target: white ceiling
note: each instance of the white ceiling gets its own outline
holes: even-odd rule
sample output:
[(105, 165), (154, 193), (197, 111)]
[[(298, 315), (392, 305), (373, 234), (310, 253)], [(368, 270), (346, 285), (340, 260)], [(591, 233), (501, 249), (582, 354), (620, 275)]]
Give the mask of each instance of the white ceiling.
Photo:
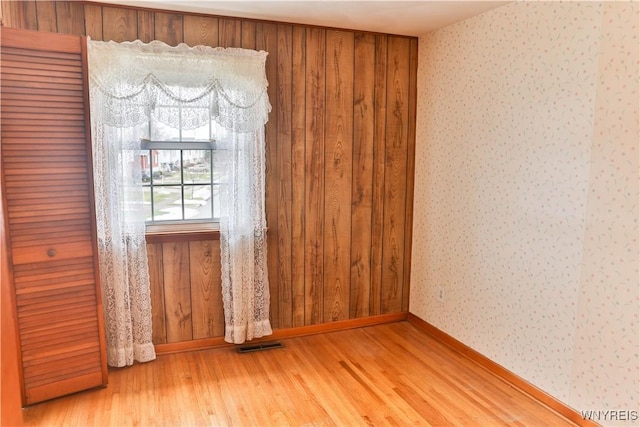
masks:
[(347, 1), (333, 0), (311, 1), (294, 0), (284, 1), (241, 1), (175, 0), (95, 0), (101, 2), (168, 10), (183, 11), (225, 16), (241, 17), (304, 24), (413, 36), (419, 36), (428, 32), (482, 13), (488, 10), (508, 3), (508, 1), (486, 1), (482, 0), (468, 1), (399, 1), (389, 0), (383, 1), (357, 0)]

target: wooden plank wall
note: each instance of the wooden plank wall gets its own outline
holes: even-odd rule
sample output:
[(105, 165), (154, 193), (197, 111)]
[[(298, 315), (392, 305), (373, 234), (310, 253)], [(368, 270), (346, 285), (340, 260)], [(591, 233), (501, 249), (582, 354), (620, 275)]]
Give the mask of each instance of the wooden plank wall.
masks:
[[(266, 69), (272, 110), (266, 129), (268, 252), (272, 326), (278, 329), (408, 311), (413, 193), (417, 51), (417, 38), (232, 18), (140, 9), (69, 1), (1, 2), (4, 26), (89, 35), (93, 40), (160, 40), (172, 45), (181, 43), (268, 50)], [(154, 343), (170, 343), (224, 335), (220, 290), (218, 241), (169, 241), (149, 244), (154, 320)]]

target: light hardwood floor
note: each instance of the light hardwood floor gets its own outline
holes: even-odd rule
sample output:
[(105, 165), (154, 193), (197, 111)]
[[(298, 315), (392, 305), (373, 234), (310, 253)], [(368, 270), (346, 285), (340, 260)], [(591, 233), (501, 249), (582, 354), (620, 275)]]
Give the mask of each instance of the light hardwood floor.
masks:
[(406, 321), (351, 330), (280, 340), (285, 348), (240, 354), (231, 347), (160, 356), (153, 362), (110, 371), (109, 387), (80, 393), (29, 407), (24, 411), (25, 425), (70, 426), (106, 425), (115, 426), (189, 426), (210, 425), (265, 426), (279, 425), (310, 426), (336, 425), (340, 426), (429, 425), (504, 426), (560, 426), (573, 424), (497, 378), (487, 371), (433, 339)]

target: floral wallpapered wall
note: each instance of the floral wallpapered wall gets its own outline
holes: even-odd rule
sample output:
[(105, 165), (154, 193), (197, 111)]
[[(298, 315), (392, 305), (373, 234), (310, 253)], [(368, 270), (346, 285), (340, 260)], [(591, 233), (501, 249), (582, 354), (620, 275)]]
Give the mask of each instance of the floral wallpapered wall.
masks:
[[(603, 6), (595, 109), (594, 132), (591, 156), (585, 238), (574, 352), (570, 402), (579, 408), (596, 408), (600, 407), (640, 409), (640, 330), (640, 289), (638, 265), (639, 233), (638, 179), (640, 134), (639, 127), (639, 63), (639, 2), (633, 4), (608, 2)], [(640, 424), (640, 417), (634, 423)]]
[(638, 2), (515, 2), (420, 37), (419, 50), (415, 197), (410, 311), (578, 410), (639, 410), (639, 392), (638, 173)]

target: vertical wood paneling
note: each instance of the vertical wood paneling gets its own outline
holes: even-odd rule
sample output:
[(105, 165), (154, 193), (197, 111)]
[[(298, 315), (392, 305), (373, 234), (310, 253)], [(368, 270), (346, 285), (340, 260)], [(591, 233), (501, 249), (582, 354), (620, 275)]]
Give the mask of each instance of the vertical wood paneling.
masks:
[(213, 241), (209, 243), (211, 248), (212, 277), (214, 288), (211, 294), (212, 301), (212, 305), (215, 309), (213, 315), (214, 325), (213, 323), (212, 337), (224, 336), (225, 330), (225, 321), (223, 305), (222, 290), (221, 268), (220, 247), (220, 241)]
[(3, 25), (7, 27), (29, 29), (36, 30), (38, 29), (36, 8), (35, 0), (31, 0), (27, 1), (2, 1), (1, 5), (2, 13), (2, 19)]
[(137, 14), (135, 10), (110, 7), (102, 7), (102, 28), (103, 40), (107, 41), (112, 40), (117, 42), (128, 41), (134, 41), (137, 37)]
[(154, 13), (146, 10), (137, 10), (137, 38), (146, 43), (152, 42), (155, 38), (155, 22)]
[[(413, 190), (417, 39), (247, 20), (68, 2), (1, 2), (5, 25), (23, 28), (38, 28), (61, 32), (84, 32), (96, 40), (161, 40), (170, 44), (240, 47), (267, 51), (266, 73), (272, 110), (266, 128), (266, 208), (268, 227), (268, 261), (273, 329), (408, 310)], [(203, 261), (201, 249), (184, 250), (179, 244), (167, 243), (149, 249), (154, 303), (154, 342), (163, 343), (224, 334), (214, 319), (212, 332), (208, 318), (215, 303), (221, 307), (213, 315), (222, 315), (221, 303), (195, 297), (198, 286), (198, 260)]]
[(256, 45), (256, 23), (251, 21), (241, 21), (241, 47), (247, 49), (255, 49)]
[(150, 290), (152, 314), (152, 339), (154, 344), (167, 343), (165, 299), (163, 263), (163, 255), (162, 244), (158, 243), (153, 244), (147, 244), (147, 253), (150, 283)]
[(85, 35), (84, 12), (84, 7), (81, 3), (64, 1), (66, 2), (55, 2), (56, 7), (57, 25), (57, 31), (60, 33), (65, 33), (79, 35)]
[(24, 0), (26, 1), (14, 2), (2, 2), (5, 3), (17, 3), (22, 6), (22, 10), (24, 14), (24, 21), (25, 29), (30, 29), (37, 30), (38, 27), (37, 18), (36, 0)]
[(401, 311), (409, 311), (410, 275), (412, 244), (413, 210), (414, 194), (415, 159), (416, 127), (417, 91), (418, 39), (410, 39), (409, 75), (408, 79), (409, 85), (408, 139), (407, 144), (406, 192), (405, 219), (405, 245), (403, 253), (404, 261), (403, 294)]
[(354, 81), (353, 154), (353, 178), (351, 211), (352, 217), (351, 246), (351, 283), (350, 318), (368, 317), (370, 306), (371, 276), (371, 259), (372, 237), (371, 229), (372, 209), (374, 130), (375, 121), (374, 110), (375, 82), (375, 36), (371, 34), (355, 34), (355, 48), (354, 66), (358, 73)]
[[(15, 6), (17, 2), (1, 1), (0, 4), (0, 17), (2, 20), (2, 27), (19, 28), (26, 28), (26, 25), (24, 21), (24, 13), (21, 6), (19, 8)], [(37, 30), (37, 23), (35, 28)]]
[(351, 240), (347, 236), (351, 236), (351, 207), (353, 124), (354, 33), (341, 31), (326, 31), (326, 82), (325, 163), (324, 260), (324, 322), (349, 319)]
[(277, 96), (276, 86), (277, 78), (277, 24), (258, 23), (256, 27), (256, 49), (268, 51), (265, 68), (267, 79), (270, 83), (268, 90), (268, 94), (272, 107), (268, 122), (265, 127), (266, 151), (266, 172), (265, 207), (268, 227), (267, 242), (268, 271), (270, 294), (270, 309), (272, 328), (279, 328), (279, 313), (278, 304), (279, 300), (278, 265), (278, 189), (277, 148), (277, 110), (278, 106), (276, 102)]
[(156, 39), (164, 42), (171, 46), (175, 46), (183, 42), (183, 29), (182, 14), (174, 13), (167, 13), (155, 12), (154, 30)]
[(387, 35), (376, 35), (375, 60), (374, 114), (375, 118), (373, 156), (372, 216), (371, 236), (372, 240), (371, 267), (371, 315), (377, 315), (381, 313), (382, 281), (382, 267), (383, 237), (382, 232), (384, 225), (384, 192), (385, 170), (385, 152), (387, 105), (386, 89), (387, 81)]
[(39, 31), (53, 32), (57, 31), (56, 3), (51, 1), (36, 1), (36, 7), (37, 27)]
[(410, 55), (410, 46), (409, 39), (391, 36), (388, 39), (387, 88), (387, 122), (385, 152), (385, 173), (383, 245), (381, 310), (383, 314), (400, 311), (402, 303), (402, 280), (404, 276), (404, 238), (406, 195), (406, 178), (409, 100), (409, 65), (407, 60)]
[(165, 304), (167, 336), (167, 343), (190, 340), (193, 338), (192, 327), (191, 294), (190, 277), (189, 242), (178, 242), (176, 243), (165, 243), (162, 245), (163, 251), (163, 279), (165, 295)]
[(91, 39), (96, 40), (103, 40), (102, 7), (94, 5), (84, 5), (85, 29), (86, 33)]
[(306, 31), (304, 27), (294, 26), (292, 37), (292, 101), (291, 105), (292, 147), (291, 175), (292, 185), (291, 217), (292, 233), (291, 253), (292, 289), (292, 327), (303, 326), (305, 319), (305, 243), (304, 239), (305, 213), (305, 133), (306, 129), (305, 118), (305, 93), (306, 81), (305, 56)]
[(324, 272), (323, 260), (324, 246), (324, 165), (325, 115), (325, 41), (326, 31), (318, 28), (306, 28), (306, 69), (307, 83), (306, 87), (305, 174), (305, 324), (310, 325), (322, 323), (324, 306), (323, 296)]
[(240, 47), (241, 43), (242, 35), (241, 21), (239, 19), (225, 18), (220, 18), (219, 23), (219, 40), (220, 46), (225, 47)]
[(278, 271), (280, 328), (287, 328), (292, 326), (292, 299), (293, 295), (291, 275), (291, 253), (292, 233), (291, 214), (292, 196), (291, 165), (292, 136), (291, 131), (291, 122), (292, 106), (291, 102), (292, 72), (292, 27), (288, 25), (278, 25), (278, 41), (277, 98), (277, 122), (278, 126), (277, 141), (277, 165), (279, 177), (278, 187)]
[(193, 328), (193, 339), (207, 338), (224, 335), (224, 316), (221, 309), (222, 303), (220, 268), (220, 250), (219, 241), (198, 241), (189, 243), (189, 248), (192, 316)]
[(184, 42), (190, 46), (202, 45), (214, 47), (218, 46), (218, 19), (216, 18), (190, 15), (184, 15), (184, 26), (183, 30), (184, 34)]

